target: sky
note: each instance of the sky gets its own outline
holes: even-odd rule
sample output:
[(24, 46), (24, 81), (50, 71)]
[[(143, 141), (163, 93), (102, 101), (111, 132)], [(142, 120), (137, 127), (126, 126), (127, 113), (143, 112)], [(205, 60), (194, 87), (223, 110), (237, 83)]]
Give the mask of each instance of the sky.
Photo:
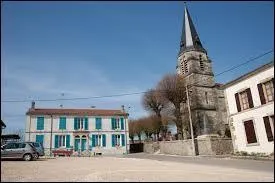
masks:
[[(142, 92), (154, 87), (166, 73), (175, 73), (183, 20), (184, 2), (106, 2), (78, 2), (74, 1), (62, 2), (38, 2), (31, 1), (27, 2), (1, 2), (1, 118), (7, 125), (6, 132), (11, 132), (25, 128), (26, 113), (32, 102), (9, 103), (4, 100), (26, 100), (72, 98), (102, 96), (129, 93)], [(274, 3), (270, 1), (246, 2), (187, 2), (189, 12), (204, 47), (207, 51), (212, 63), (214, 74), (218, 74), (225, 70), (244, 62), (261, 54), (274, 49)], [(36, 101), (36, 108), (60, 108), (61, 103), (65, 108), (89, 108), (93, 106), (102, 109), (121, 109), (121, 105), (125, 105), (132, 119), (148, 115), (141, 105), (142, 94), (115, 97), (97, 98), (82, 100), (48, 102)], [(274, 52), (263, 57), (217, 77), (215, 82), (226, 83), (274, 59)]]

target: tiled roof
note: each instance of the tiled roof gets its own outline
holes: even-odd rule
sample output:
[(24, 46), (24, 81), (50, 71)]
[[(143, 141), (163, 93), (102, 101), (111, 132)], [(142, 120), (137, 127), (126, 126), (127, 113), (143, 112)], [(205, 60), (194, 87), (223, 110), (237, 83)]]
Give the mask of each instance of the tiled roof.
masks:
[(125, 112), (120, 111), (122, 110), (117, 110), (99, 109), (42, 109), (36, 108), (34, 109), (29, 109), (26, 115), (66, 115), (73, 116), (71, 115), (78, 116), (126, 116), (129, 114)]

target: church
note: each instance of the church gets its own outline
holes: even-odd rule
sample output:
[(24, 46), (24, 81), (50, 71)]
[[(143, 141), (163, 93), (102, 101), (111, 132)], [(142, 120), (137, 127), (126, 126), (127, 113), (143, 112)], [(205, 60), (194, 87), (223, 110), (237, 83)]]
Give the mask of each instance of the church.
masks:
[[(215, 80), (212, 68), (212, 62), (209, 58), (206, 50), (203, 46), (201, 42), (198, 34), (193, 23), (190, 15), (188, 11), (187, 7), (185, 7), (180, 45), (180, 50), (178, 54), (177, 64), (176, 68), (177, 74), (183, 76), (185, 80), (188, 87), (189, 101), (190, 105), (193, 128), (194, 132), (194, 138), (201, 135), (212, 134), (217, 134), (224, 137), (226, 133), (229, 137), (231, 133), (227, 133), (229, 128), (226, 115), (226, 111), (224, 95), (223, 91), (221, 88), (222, 84), (215, 83)], [(186, 111), (187, 105), (188, 104), (184, 104), (182, 111)]]

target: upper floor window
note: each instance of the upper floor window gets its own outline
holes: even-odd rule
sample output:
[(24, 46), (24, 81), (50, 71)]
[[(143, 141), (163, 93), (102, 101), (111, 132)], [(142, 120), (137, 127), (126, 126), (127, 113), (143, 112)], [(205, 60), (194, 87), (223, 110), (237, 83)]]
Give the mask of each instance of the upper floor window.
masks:
[(111, 119), (112, 127), (113, 130), (118, 129), (124, 130), (124, 118), (113, 118)]
[(184, 60), (184, 69), (185, 73), (188, 73), (188, 67), (187, 60)]
[(44, 130), (44, 117), (37, 117), (37, 130)]
[(59, 129), (64, 130), (66, 129), (66, 117), (60, 117), (59, 125)]
[(88, 130), (88, 118), (79, 117), (75, 117), (77, 118), (74, 118), (74, 129), (77, 130)]
[(96, 122), (95, 124), (96, 126), (95, 125), (96, 129), (102, 129), (102, 118), (96, 118)]
[(200, 62), (200, 68), (203, 72), (204, 68), (204, 65), (202, 60), (198, 61)]
[(264, 104), (271, 101), (274, 101), (274, 78), (272, 78), (272, 79), (266, 82), (262, 83), (261, 83), (257, 85), (260, 97), (261, 103), (262, 104)]
[(235, 94), (236, 103), (238, 112), (239, 112), (246, 109), (251, 108), (253, 108), (254, 107), (250, 88), (247, 89), (241, 92)]
[(208, 94), (209, 93), (205, 92), (205, 97), (207, 105), (208, 103)]

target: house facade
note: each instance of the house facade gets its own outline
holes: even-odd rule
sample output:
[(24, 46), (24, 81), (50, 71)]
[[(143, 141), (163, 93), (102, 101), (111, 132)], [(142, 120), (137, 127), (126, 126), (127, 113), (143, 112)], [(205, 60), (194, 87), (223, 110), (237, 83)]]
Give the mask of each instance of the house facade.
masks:
[(69, 150), (73, 150), (73, 152), (87, 153), (116, 154), (123, 154), (128, 152), (129, 146), (128, 119), (128, 115), (125, 111), (119, 110), (86, 109), (47, 109), (35, 108), (33, 104), (26, 114), (27, 116), (26, 122), (25, 141), (33, 141), (40, 142), (44, 145), (46, 155), (50, 155), (55, 150), (62, 149)]
[(228, 116), (234, 149), (234, 151), (245, 151), (250, 153), (255, 152), (264, 153), (268, 154), (274, 152), (274, 62), (271, 62), (260, 67), (255, 70), (244, 75), (224, 85), (224, 92), (226, 101)]

